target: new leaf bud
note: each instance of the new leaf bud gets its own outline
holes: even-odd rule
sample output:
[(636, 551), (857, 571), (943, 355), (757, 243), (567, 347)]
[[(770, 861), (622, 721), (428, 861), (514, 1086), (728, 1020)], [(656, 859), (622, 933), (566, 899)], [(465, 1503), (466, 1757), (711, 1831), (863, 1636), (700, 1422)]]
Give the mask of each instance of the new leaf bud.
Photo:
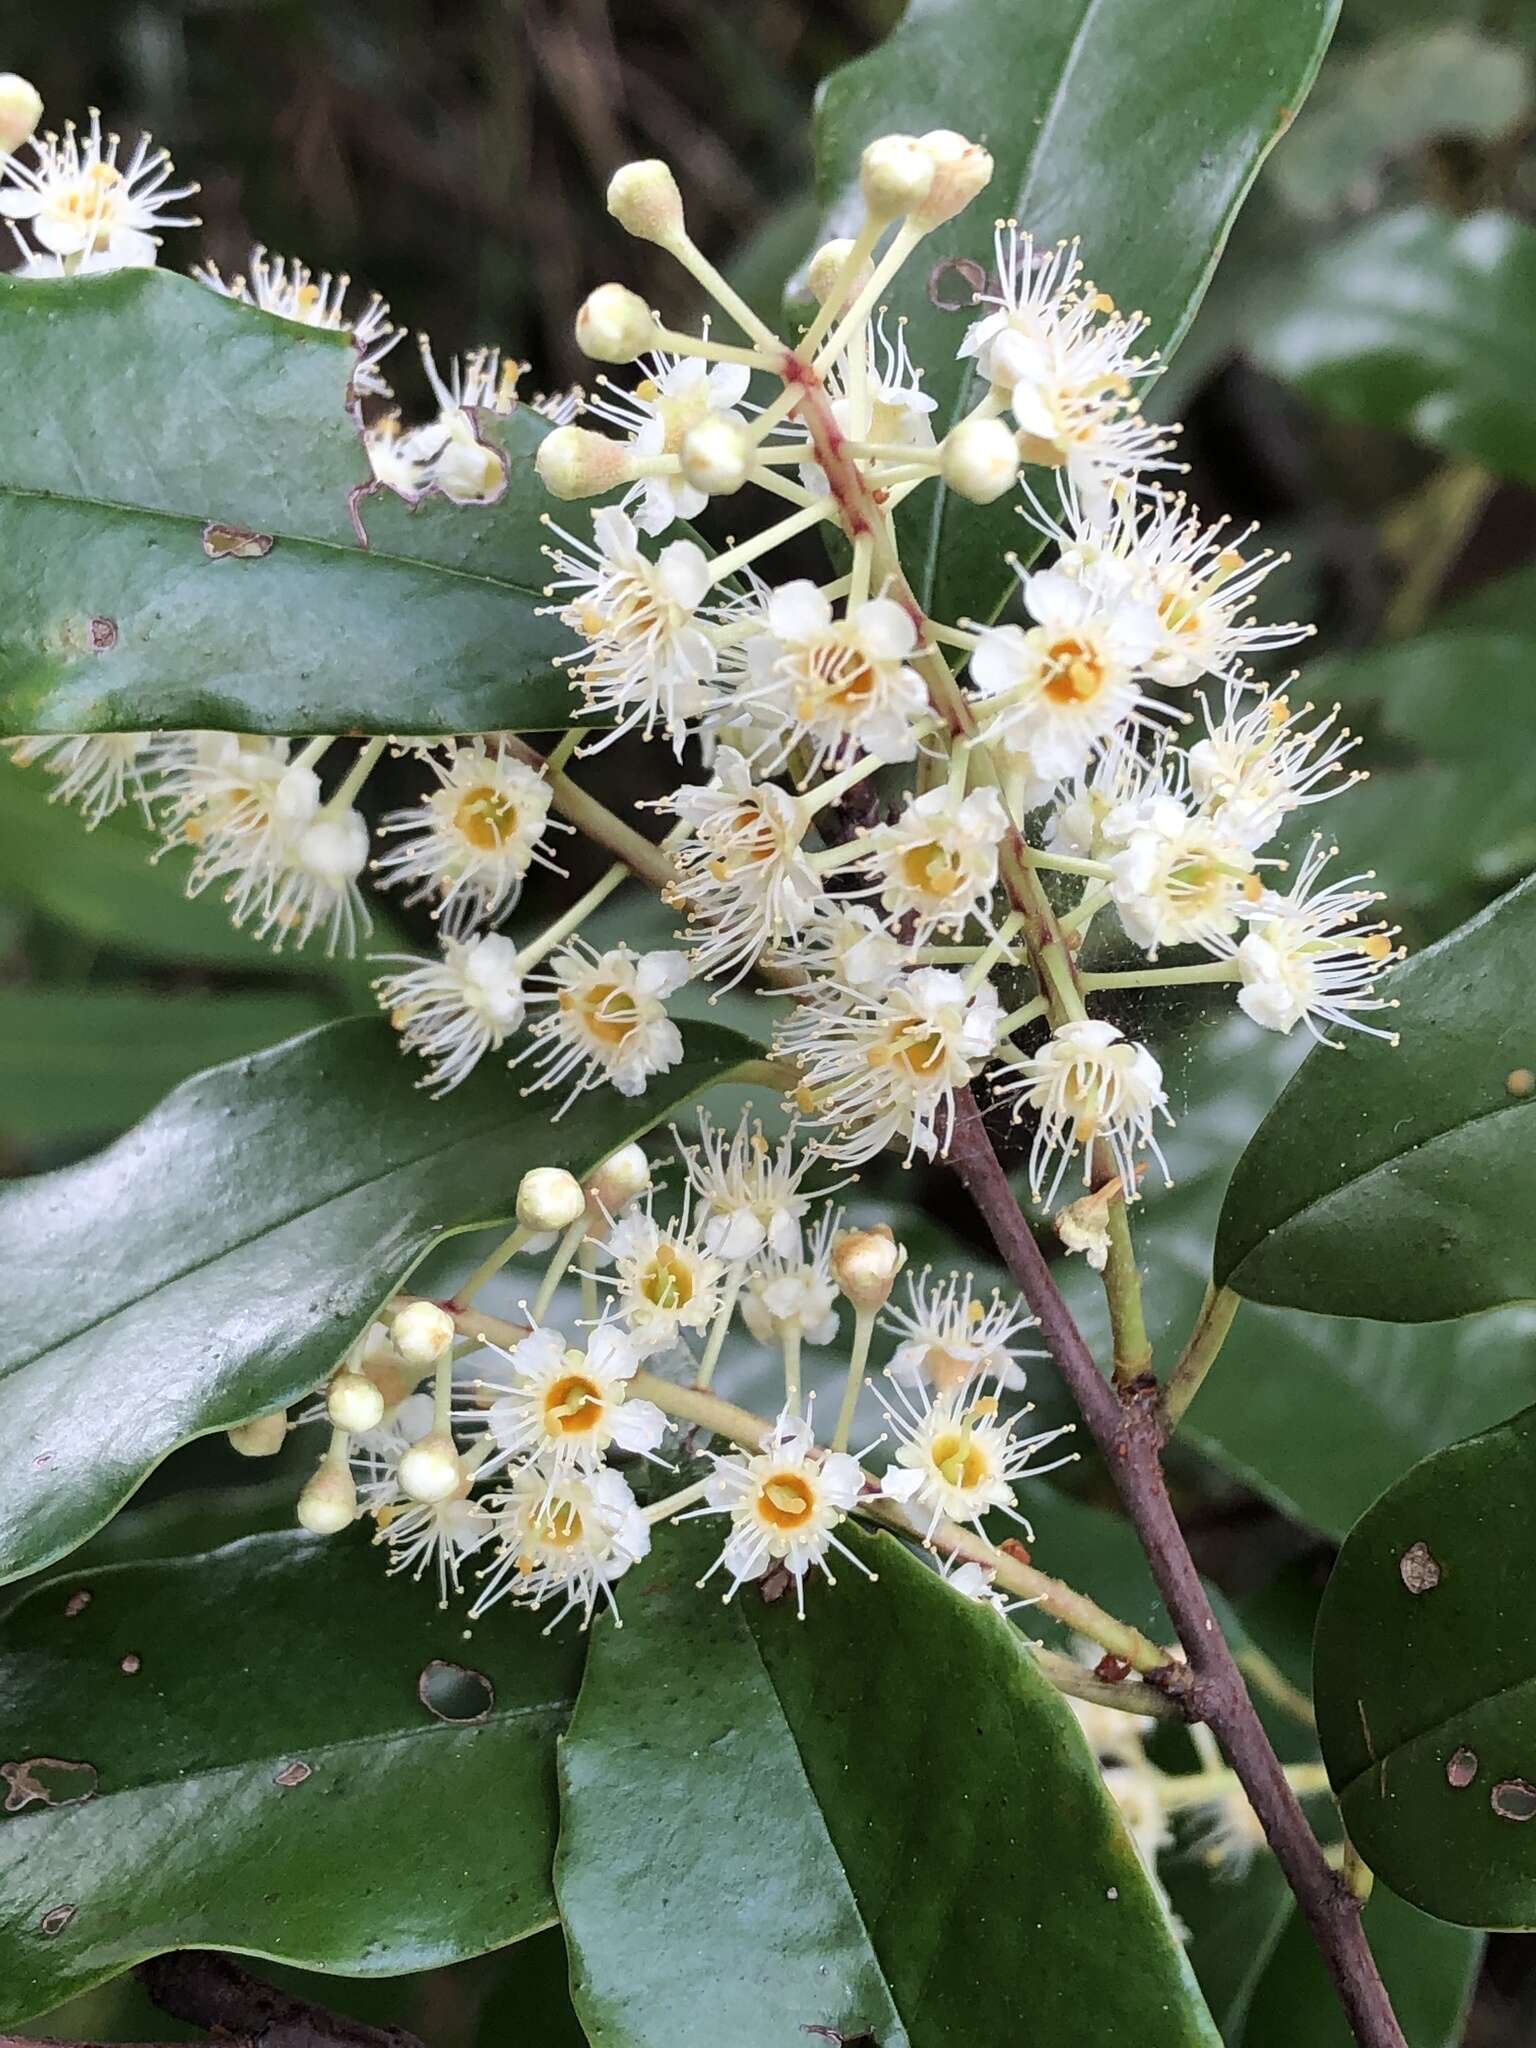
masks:
[(933, 166), (933, 179), (927, 195), (910, 213), (914, 224), (927, 232), (960, 212), (990, 181), (993, 171), (993, 159), (987, 150), (953, 131), (934, 129), (919, 139)]
[(686, 231), (682, 198), (670, 167), (661, 160), (636, 161), (618, 169), (607, 187), (607, 209), (626, 231), (637, 238), (665, 247), (682, 239)]
[(403, 1493), (416, 1502), (430, 1504), (448, 1499), (458, 1490), (462, 1476), (456, 1445), (448, 1432), (431, 1432), (411, 1445), (401, 1456), (397, 1470), (398, 1483)]
[(227, 1441), (238, 1454), (251, 1459), (276, 1455), (282, 1448), (287, 1432), (287, 1410), (280, 1409), (231, 1428), (226, 1433)]
[(685, 481), (708, 496), (728, 495), (739, 490), (747, 480), (755, 452), (755, 440), (745, 422), (714, 413), (689, 430), (679, 445), (680, 471)]
[(357, 1516), (356, 1488), (349, 1470), (327, 1457), (301, 1491), (297, 1505), (297, 1514), (300, 1524), (311, 1533), (323, 1536), (334, 1535), (348, 1527)]
[(941, 453), (941, 474), (945, 482), (961, 496), (979, 504), (990, 504), (1015, 485), (1021, 463), (1015, 434), (1000, 418), (965, 420), (955, 426), (945, 438)]
[(584, 428), (572, 425), (556, 428), (540, 442), (535, 459), (537, 474), (552, 495), (563, 500), (574, 500), (599, 495), (632, 479), (631, 451), (628, 444)]
[(333, 1425), (352, 1433), (360, 1433), (377, 1427), (384, 1417), (385, 1397), (376, 1382), (364, 1373), (343, 1369), (334, 1375), (327, 1389), (326, 1404), (328, 1418)]
[(906, 135), (888, 135), (870, 143), (863, 152), (860, 164), (860, 188), (871, 219), (883, 222), (908, 214), (927, 198), (935, 178), (935, 159), (921, 141)]
[(31, 81), (15, 73), (0, 73), (0, 158), (18, 150), (33, 134), (43, 113), (43, 99)]
[(446, 1311), (428, 1300), (409, 1303), (394, 1316), (390, 1331), (391, 1339), (402, 1360), (409, 1366), (422, 1372), (435, 1365), (452, 1343), (455, 1333), (454, 1321)]
[(542, 1167), (533, 1169), (524, 1175), (517, 1189), (515, 1211), (518, 1223), (526, 1230), (537, 1233), (564, 1231), (585, 1214), (586, 1198), (580, 1184), (565, 1168)]
[(584, 301), (576, 316), (575, 333), (578, 346), (593, 360), (614, 364), (628, 364), (654, 344), (659, 330), (652, 311), (638, 294), (615, 281), (598, 287)]
[(831, 1251), (832, 1271), (843, 1294), (862, 1315), (883, 1308), (905, 1259), (905, 1249), (897, 1244), (889, 1226), (882, 1224), (873, 1227), (842, 1232), (834, 1239)]

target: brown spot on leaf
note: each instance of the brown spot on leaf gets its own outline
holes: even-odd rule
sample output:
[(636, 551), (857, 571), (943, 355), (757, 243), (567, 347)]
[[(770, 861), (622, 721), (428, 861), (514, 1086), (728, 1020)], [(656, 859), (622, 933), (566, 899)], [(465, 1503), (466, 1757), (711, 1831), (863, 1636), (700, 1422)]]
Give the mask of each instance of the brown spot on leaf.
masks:
[(803, 2033), (823, 2039), (832, 2044), (834, 2048), (881, 2048), (878, 2039), (872, 2032), (865, 2030), (850, 2034), (828, 2025), (809, 2023), (802, 2026)]
[(118, 627), (116, 621), (104, 615), (97, 615), (90, 618), (88, 630), (89, 646), (93, 652), (110, 651), (118, 642)]
[(202, 543), (205, 554), (211, 559), (259, 559), (271, 552), (275, 537), (230, 523), (210, 522), (202, 529)]
[(1463, 1789), (1473, 1781), (1479, 1768), (1479, 1761), (1474, 1751), (1464, 1745), (1457, 1748), (1448, 1760), (1446, 1766), (1446, 1779), (1453, 1789)]
[(1403, 1553), (1399, 1560), (1399, 1570), (1402, 1581), (1409, 1592), (1416, 1595), (1425, 1593), (1437, 1587), (1442, 1577), (1442, 1568), (1425, 1543), (1419, 1540)]
[(1517, 1098), (1526, 1098), (1536, 1092), (1536, 1074), (1529, 1068), (1521, 1067), (1513, 1070), (1506, 1076), (1505, 1086), (1508, 1093)]
[(129, 1652), (122, 1657), (119, 1668), (126, 1675), (136, 1675), (142, 1667), (142, 1659), (137, 1653)]
[(98, 1774), (94, 1764), (48, 1756), (39, 1756), (20, 1761), (0, 1762), (0, 1776), (7, 1788), (2, 1810), (8, 1813), (20, 1812), (33, 1803), (60, 1808), (82, 1803), (94, 1796), (98, 1785)]
[(38, 1920), (38, 1932), (46, 1938), (56, 1937), (68, 1926), (78, 1912), (77, 1904), (62, 1903), (46, 1910)]
[(418, 1696), (423, 1706), (438, 1719), (457, 1725), (466, 1725), (485, 1721), (494, 1707), (495, 1693), (493, 1682), (484, 1674), (449, 1661), (433, 1660), (423, 1668), (418, 1681)]
[(313, 1774), (312, 1767), (303, 1759), (296, 1759), (282, 1766), (274, 1775), (274, 1783), (280, 1787), (290, 1789), (303, 1783)]
[(1536, 1817), (1536, 1786), (1522, 1778), (1510, 1778), (1499, 1782), (1491, 1789), (1490, 1802), (1493, 1812), (1500, 1818), (1514, 1822), (1526, 1822)]
[(88, 1606), (93, 1596), (89, 1589), (81, 1588), (70, 1594), (65, 1603), (64, 1612), (66, 1618), (75, 1618)]
[(927, 280), (927, 294), (929, 301), (936, 309), (947, 312), (958, 311), (970, 306), (987, 283), (987, 273), (983, 266), (971, 259), (962, 257), (948, 257), (934, 265)]

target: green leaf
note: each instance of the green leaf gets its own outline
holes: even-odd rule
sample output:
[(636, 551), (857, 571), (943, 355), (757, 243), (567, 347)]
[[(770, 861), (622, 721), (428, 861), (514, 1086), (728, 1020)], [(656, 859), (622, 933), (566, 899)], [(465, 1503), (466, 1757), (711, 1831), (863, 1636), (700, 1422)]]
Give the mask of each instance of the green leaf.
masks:
[(1413, 1323), (1460, 1315), (1536, 1296), (1536, 1242), (1528, 1226), (1536, 1191), (1536, 1090), (1528, 1086), (1536, 1058), (1536, 882), (1532, 880), (1405, 965), (1392, 979), (1403, 1035), (1400, 1046), (1353, 1031), (1312, 1052), (1242, 1155), (1223, 1206), (1215, 1257), (1216, 1279), (1252, 1299), (1330, 1313)]
[(720, 1535), (671, 1533), (624, 1593), (625, 1628), (594, 1633), (582, 1694), (560, 1754), (561, 1832), (555, 1883), (572, 1958), (575, 2009), (597, 2048), (714, 2048), (721, 2042), (793, 2041), (808, 2027), (874, 2037), (882, 2048), (993, 2048), (1000, 2041), (1092, 2039), (1108, 2048), (1215, 2042), (1214, 2029), (1067, 1708), (1039, 1677), (1017, 1632), (961, 1600), (890, 1538), (853, 1540), (879, 1582), (842, 1560), (836, 1588), (811, 1587), (803, 1624), (790, 1597), (768, 1606), (751, 1586), (728, 1607), (694, 1586)]
[[(859, 210), (855, 185), (860, 150), (879, 134), (947, 127), (986, 143), (997, 163), (993, 183), (971, 209), (929, 237), (890, 295), (893, 313), (906, 315), (913, 360), (926, 368), (925, 388), (940, 401), (933, 422), (940, 435), (981, 395), (955, 355), (971, 314), (938, 310), (926, 288), (934, 267), (957, 255), (991, 265), (985, 223), (993, 215), (1013, 215), (1043, 243), (1080, 234), (1089, 273), (1124, 307), (1146, 310), (1152, 345), (1171, 352), (1188, 326), (1257, 167), (1306, 95), (1337, 16), (1336, 0), (1187, 0), (1176, 9), (1148, 0), (925, 0), (878, 49), (834, 75), (822, 92), (816, 123), (817, 184), (829, 209), (827, 232), (847, 233)], [(939, 485), (918, 493), (902, 552), (923, 607), (943, 617), (992, 616), (1011, 583), (1003, 555), (1027, 537), (1009, 501), (984, 508), (958, 501)], [(968, 296), (968, 288), (951, 276), (941, 296)]]
[[(75, 1805), (29, 1803), (0, 1819), (0, 2023), (37, 2013), (150, 1955), (186, 1945), (226, 1948), (358, 1976), (413, 1972), (521, 1939), (554, 1919), (550, 1874), (556, 1827), (554, 1745), (576, 1691), (584, 1649), (574, 1633), (545, 1636), (534, 1616), (504, 1609), (465, 1646), (459, 1617), (441, 1614), (426, 1589), (389, 1580), (361, 1531), (320, 1543), (289, 1529), (181, 1560), (95, 1569), (86, 1583), (55, 1577), (30, 1590), (6, 1621), (0, 1751), (18, 1761), (47, 1756), (94, 1767), (94, 1795)], [(494, 1686), (494, 1703), (483, 1722), (449, 1724), (420, 1703), (420, 1673), (435, 1658), (474, 1669)], [(70, 1906), (56, 1933), (43, 1923)]]
[(1536, 715), (1536, 573), (1523, 570), (1489, 585), (1468, 602), (1449, 609), (1419, 637), (1309, 665), (1305, 685), (1323, 703), (1340, 696), (1352, 706), (1370, 700), (1378, 706), (1372, 734), (1390, 743), (1396, 759), (1372, 769), (1371, 780), (1350, 794), (1348, 816), (1350, 842), (1365, 849), (1393, 908), (1429, 905), (1453, 888), (1503, 888), (1536, 866), (1536, 764), (1527, 751), (1507, 745), (1511, 729), (1524, 730)]
[(1376, 218), (1317, 253), (1256, 309), (1248, 333), (1250, 351), (1261, 366), (1344, 419), (1399, 431), (1431, 446), (1481, 463), (1498, 474), (1536, 481), (1536, 415), (1521, 337), (1529, 328), (1536, 303), (1536, 231), (1510, 215), (1489, 211), (1461, 219), (1417, 207)]
[(0, 1130), (13, 1139), (115, 1133), (151, 1108), (169, 1089), (200, 1069), (260, 1049), (326, 1021), (327, 1006), (302, 994), (169, 997), (117, 988), (0, 990)]
[[(508, 488), (495, 506), (465, 508), (434, 498), (414, 510), (385, 492), (362, 503), (370, 549), (358, 545), (347, 496), (370, 472), (343, 398), (355, 357), (347, 337), (286, 322), (159, 269), (0, 286), (0, 728), (0, 732), (217, 727), (292, 734), (361, 731), (438, 732), (553, 727), (569, 723), (573, 698), (552, 657), (570, 644), (558, 622), (535, 614), (546, 573), (539, 552), (546, 499), (531, 460), (547, 424), (526, 411), (481, 426), (508, 461)], [(259, 557), (209, 554), (203, 529), (213, 522), (272, 539)]]
[[(1536, 1309), (1520, 1306), (1450, 1323), (1395, 1324), (1269, 1308), (1246, 1302), (1178, 1435), (1296, 1519), (1340, 1540), (1377, 1495), (1430, 1452), (1503, 1418), (1520, 1403), (1536, 1399)], [(1168, 1371), (1191, 1330), (1210, 1274), (1211, 1250), (1226, 1184), (1236, 1158), (1294, 1067), (1299, 1047), (1234, 1017), (1211, 1032), (1186, 1071), (1170, 1070), (1183, 1102), (1169, 1152), (1176, 1185), (1147, 1188), (1133, 1222), (1149, 1322), (1161, 1370)], [(1102, 1354), (1107, 1338), (1102, 1286), (1074, 1259), (1055, 1269), (1075, 1314)], [(1139, 1027), (1129, 1007), (1114, 1014), (1130, 1033)]]
[[(1483, 1946), (1477, 1935), (1436, 1922), (1396, 1897), (1383, 1885), (1376, 1885), (1363, 1913), (1363, 1926), (1409, 2048), (1458, 2048)], [(1234, 2048), (1352, 2048), (1355, 2041), (1305, 1923), (1292, 1911), (1258, 1983), (1243, 2030), (1231, 2040)]]
[(359, 1328), (443, 1231), (508, 1218), (520, 1175), (536, 1163), (582, 1171), (731, 1072), (758, 1049), (733, 1031), (688, 1025), (685, 1060), (635, 1101), (589, 1092), (556, 1124), (542, 1098), (525, 1100), (506, 1071), (482, 1069), (444, 1101), (427, 1101), (387, 1025), (355, 1019), (189, 1080), (142, 1124), (94, 1159), (0, 1193), (0, 1270), (24, 1274), (0, 1346), (0, 1579), (37, 1568), (85, 1539), (176, 1444), (287, 1403), (322, 1380)]
[(1536, 1717), (1536, 1633), (1529, 1594), (1536, 1553), (1530, 1506), (1536, 1487), (1536, 1410), (1529, 1409), (1505, 1424), (1425, 1460), (1377, 1502), (1348, 1537), (1324, 1595), (1315, 1642), (1315, 1688), (1323, 1753), (1349, 1832), (1367, 1862), (1400, 1894), (1436, 1918), (1491, 1929), (1536, 1927)]

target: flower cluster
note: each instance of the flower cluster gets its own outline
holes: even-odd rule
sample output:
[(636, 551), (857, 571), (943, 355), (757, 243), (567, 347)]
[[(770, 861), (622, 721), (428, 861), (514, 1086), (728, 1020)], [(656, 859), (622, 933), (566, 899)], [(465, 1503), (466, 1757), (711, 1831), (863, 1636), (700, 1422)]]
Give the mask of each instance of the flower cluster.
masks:
[[(723, 1573), (728, 1600), (747, 1582), (792, 1584), (801, 1616), (810, 1574), (833, 1581), (833, 1556), (867, 1569), (841, 1530), (852, 1513), (877, 1506), (932, 1553), (945, 1552), (957, 1591), (996, 1604), (983, 1523), (997, 1513), (1027, 1529), (1015, 1489), (1065, 1460), (1038, 1457), (1063, 1432), (1019, 1433), (1028, 1408), (1002, 1401), (1024, 1387), (1022, 1336), (1032, 1320), (1015, 1304), (976, 1298), (969, 1276), (911, 1276), (903, 1303), (891, 1298), (904, 1257), (888, 1229), (847, 1228), (826, 1194), (803, 1186), (812, 1159), (788, 1135), (772, 1144), (747, 1114), (728, 1132), (700, 1111), (697, 1138), (676, 1137), (684, 1179), (680, 1202), (660, 1208), (645, 1153), (628, 1145), (581, 1183), (561, 1168), (535, 1168), (519, 1186), (517, 1231), (462, 1292), (469, 1294), (517, 1250), (550, 1250), (538, 1290), (515, 1327), (455, 1306), (413, 1300), (363, 1331), (300, 1421), (329, 1424), (329, 1444), (299, 1501), (300, 1521), (322, 1535), (371, 1517), (394, 1571), (433, 1575), (445, 1605), (474, 1558), (473, 1618), (505, 1598), (589, 1623), (601, 1603), (616, 1612), (615, 1583), (647, 1553), (658, 1520), (696, 1515), (723, 1517), (725, 1538), (706, 1579)], [(765, 1347), (783, 1363), (783, 1403), (777, 1418), (745, 1430), (742, 1409), (722, 1407), (737, 1435), (733, 1449), (708, 1449), (709, 1389), (736, 1326), (739, 1344)], [(847, 1448), (873, 1342), (882, 1334), (892, 1342), (886, 1369), (888, 1467), (876, 1477)], [(845, 1303), (854, 1313), (836, 1424), (825, 1444), (814, 1435), (808, 1359), (839, 1339)], [(237, 1449), (259, 1456), (281, 1445), (288, 1419), (280, 1413), (230, 1433)], [(635, 1485), (645, 1469), (670, 1475), (684, 1458), (703, 1472), (643, 1506)], [(557, 1291), (574, 1266), (580, 1299), (562, 1306)]]

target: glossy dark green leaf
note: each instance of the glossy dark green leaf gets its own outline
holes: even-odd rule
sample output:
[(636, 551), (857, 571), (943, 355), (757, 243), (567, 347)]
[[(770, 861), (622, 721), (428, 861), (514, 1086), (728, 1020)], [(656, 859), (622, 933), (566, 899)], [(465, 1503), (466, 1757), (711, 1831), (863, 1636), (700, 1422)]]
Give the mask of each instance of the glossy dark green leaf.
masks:
[(881, 1577), (872, 1585), (844, 1561), (836, 1589), (812, 1588), (804, 1624), (788, 1598), (770, 1606), (750, 1587), (729, 1607), (694, 1586), (719, 1538), (696, 1529), (668, 1536), (625, 1590), (625, 1628), (595, 1633), (578, 1708), (561, 1747), (561, 1834), (555, 1883), (572, 1956), (575, 2008), (595, 2048), (685, 2048), (800, 2039), (806, 2027), (877, 2039), (881, 2048), (993, 2048), (1000, 2041), (1092, 2038), (1106, 2048), (1215, 2042), (1215, 2032), (1068, 1711), (1037, 1675), (1015, 1630), (961, 1601), (891, 1539), (854, 1539)]
[[(541, 728), (569, 723), (571, 692), (551, 658), (570, 642), (557, 621), (538, 617), (545, 496), (531, 465), (545, 422), (522, 411), (482, 429), (508, 459), (508, 488), (495, 506), (469, 508), (434, 499), (415, 509), (384, 492), (364, 501), (365, 552), (348, 517), (348, 493), (368, 476), (366, 457), (342, 402), (355, 355), (347, 338), (282, 321), (166, 271), (142, 270), (0, 287), (0, 732), (209, 726), (290, 733)], [(262, 555), (210, 554), (203, 537), (209, 523), (244, 529), (273, 542)]]
[(1313, 1050), (1237, 1164), (1223, 1208), (1214, 1262), (1217, 1279), (1253, 1300), (1406, 1323), (1452, 1317), (1536, 1296), (1536, 1240), (1529, 1227), (1536, 1187), (1536, 884), (1529, 881), (1407, 964), (1392, 977), (1402, 1044), (1342, 1031), (1340, 1046)]
[(176, 1443), (284, 1404), (320, 1381), (364, 1321), (442, 1231), (508, 1217), (520, 1175), (536, 1163), (583, 1170), (715, 1082), (758, 1049), (720, 1026), (689, 1025), (685, 1060), (633, 1104), (606, 1092), (584, 1095), (559, 1124), (494, 1061), (442, 1102), (428, 1101), (381, 1020), (338, 1024), (188, 1081), (140, 1125), (94, 1159), (0, 1193), (0, 1269), (28, 1277), (11, 1304), (0, 1359), (0, 1577), (34, 1569), (82, 1541)]
[[(1148, 312), (1152, 344), (1171, 351), (1198, 305), (1238, 207), (1262, 159), (1305, 97), (1338, 13), (1335, 0), (1189, 0), (1174, 9), (1152, 0), (930, 0), (914, 8), (881, 47), (834, 75), (822, 94), (816, 126), (818, 185), (829, 208), (829, 231), (847, 233), (858, 202), (849, 196), (861, 149), (879, 134), (947, 127), (986, 143), (998, 166), (992, 184), (970, 209), (929, 238), (890, 296), (894, 312), (909, 317), (908, 343), (938, 404), (935, 428), (941, 434), (979, 395), (955, 358), (970, 311), (940, 311), (927, 292), (931, 271), (954, 256), (991, 263), (987, 224), (993, 216), (1014, 215), (1043, 242), (1080, 234), (1090, 274), (1123, 305)], [(1003, 552), (1023, 546), (1026, 534), (1008, 502), (980, 509), (937, 489), (916, 494), (919, 513), (903, 536), (907, 569), (924, 607), (944, 617), (992, 614), (1010, 583)], [(937, 295), (951, 301), (968, 290), (951, 275)]]
[[(554, 1745), (576, 1691), (584, 1645), (570, 1632), (546, 1637), (532, 1615), (503, 1609), (465, 1645), (461, 1616), (442, 1614), (425, 1588), (388, 1580), (361, 1530), (321, 1544), (289, 1529), (181, 1560), (93, 1569), (85, 1580), (55, 1577), (30, 1590), (6, 1619), (0, 1657), (0, 1753), (17, 1763), (44, 1756), (93, 1766), (93, 1795), (71, 1806), (11, 1798), (0, 1828), (0, 2023), (40, 2011), (149, 1955), (185, 1945), (232, 1949), (359, 1976), (416, 1971), (520, 1939), (554, 1918), (550, 1876), (556, 1821)], [(421, 1671), (435, 1658), (463, 1665), (491, 1680), (495, 1700), (485, 1720), (460, 1726), (434, 1716), (417, 1696)]]
[[(1536, 1309), (1524, 1305), (1447, 1323), (1394, 1324), (1268, 1308), (1247, 1302), (1178, 1434), (1296, 1518), (1340, 1540), (1377, 1495), (1426, 1455), (1536, 1399)], [(1206, 1283), (1223, 1195), (1233, 1165), (1294, 1067), (1299, 1047), (1234, 1018), (1213, 1031), (1185, 1071), (1172, 1074), (1182, 1100), (1169, 1154), (1176, 1178), (1173, 1189), (1147, 1188), (1134, 1222), (1149, 1322), (1162, 1371), (1168, 1370), (1193, 1325)], [(1073, 1259), (1056, 1268), (1076, 1315), (1102, 1352), (1107, 1341), (1101, 1285)], [(1129, 1009), (1117, 1014), (1129, 1031), (1136, 1023)]]
[(1350, 1534), (1324, 1595), (1315, 1647), (1316, 1697), (1324, 1756), (1351, 1835), (1366, 1860), (1397, 1892), (1437, 1918), (1487, 1928), (1536, 1927), (1536, 1664), (1536, 1625), (1529, 1596), (1536, 1553), (1530, 1506), (1536, 1486), (1536, 1410), (1528, 1409), (1511, 1421), (1427, 1459), (1383, 1496)]
[(1431, 446), (1480, 462), (1500, 475), (1536, 480), (1536, 415), (1522, 342), (1536, 308), (1536, 231), (1511, 215), (1488, 211), (1464, 218), (1417, 208), (1379, 217), (1325, 247), (1256, 309), (1248, 330), (1249, 349), (1262, 366), (1345, 419), (1400, 431)]
[(166, 996), (112, 987), (74, 989), (46, 988), (0, 991), (0, 1132), (13, 1139), (115, 1133), (149, 1110), (170, 1088), (202, 1068), (261, 1049), (326, 1021), (328, 1006), (307, 995), (282, 993), (222, 996)]
[(1448, 610), (1418, 637), (1312, 665), (1307, 672), (1307, 690), (1324, 703), (1341, 696), (1350, 707), (1373, 704), (1372, 736), (1389, 743), (1392, 758), (1348, 798), (1348, 842), (1367, 850), (1393, 908), (1426, 905), (1455, 888), (1502, 888), (1536, 866), (1536, 763), (1528, 750), (1507, 745), (1510, 730), (1525, 730), (1536, 716), (1536, 574), (1523, 570), (1491, 584), (1469, 601)]

